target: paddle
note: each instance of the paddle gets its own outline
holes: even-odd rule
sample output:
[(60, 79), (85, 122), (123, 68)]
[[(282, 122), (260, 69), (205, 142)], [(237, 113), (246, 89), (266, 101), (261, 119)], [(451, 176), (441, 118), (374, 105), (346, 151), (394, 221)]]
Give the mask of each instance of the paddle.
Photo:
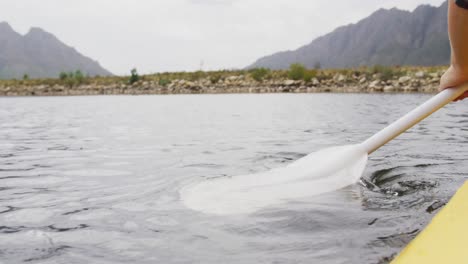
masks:
[(192, 209), (211, 214), (240, 214), (251, 213), (268, 207), (281, 205), (286, 202), (339, 189), (354, 183), (359, 180), (364, 170), (369, 155), (388, 142), (461, 95), (468, 90), (468, 84), (463, 86), (444, 90), (360, 144), (329, 148), (310, 154), (282, 168), (277, 168), (266, 172), (205, 181), (181, 190), (181, 197), (186, 206)]
[(466, 91), (468, 91), (468, 84), (466, 84), (457, 88), (446, 89), (436, 95), (404, 116), (388, 126), (371, 137), (362, 143), (362, 145), (366, 150), (368, 154), (370, 154), (391, 140), (407, 130), (441, 108), (461, 95)]

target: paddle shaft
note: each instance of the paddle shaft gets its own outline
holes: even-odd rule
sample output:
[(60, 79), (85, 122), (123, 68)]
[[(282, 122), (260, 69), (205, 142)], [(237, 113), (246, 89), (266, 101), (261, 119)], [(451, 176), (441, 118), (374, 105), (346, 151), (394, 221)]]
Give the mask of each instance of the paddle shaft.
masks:
[(445, 89), (424, 103), (402, 117), (377, 133), (362, 143), (361, 144), (367, 151), (368, 154), (370, 154), (391, 140), (415, 125), (416, 124), (455, 99), (461, 95), (466, 91), (468, 91), (468, 83), (456, 88)]

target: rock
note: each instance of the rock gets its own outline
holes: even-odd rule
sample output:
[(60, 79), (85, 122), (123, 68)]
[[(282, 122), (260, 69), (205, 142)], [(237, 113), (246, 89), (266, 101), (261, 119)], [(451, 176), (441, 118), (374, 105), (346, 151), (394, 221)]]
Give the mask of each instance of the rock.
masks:
[(62, 92), (64, 90), (63, 87), (62, 87), (58, 85), (54, 85), (52, 88), (52, 91), (55, 92)]
[(411, 79), (411, 77), (407, 76), (403, 76), (402, 78), (401, 76), (398, 80), (398, 82), (403, 84), (409, 82)]
[(291, 86), (295, 84), (296, 82), (293, 80), (287, 80), (283, 82), (283, 85), (286, 86)]
[(377, 87), (375, 87), (371, 89), (371, 91), (378, 92), (382, 92), (383, 91), (383, 87), (381, 86)]
[(404, 93), (405, 92), (414, 92), (418, 91), (418, 88), (410, 85), (406, 86), (403, 88)]
[(317, 78), (313, 78), (312, 80), (312, 84), (315, 86), (320, 84), (320, 83)]
[(421, 85), (421, 81), (419, 80), (411, 80), (410, 84), (411, 84), (412, 87), (419, 87)]
[(367, 78), (366, 77), (362, 77), (359, 81), (360, 84), (362, 84), (366, 82), (367, 80)]
[(424, 78), (425, 76), (425, 72), (423, 71), (419, 71), (415, 73), (415, 77), (420, 78)]
[(339, 82), (343, 82), (347, 80), (347, 77), (345, 75), (341, 74), (337, 74), (332, 78), (336, 81)]
[[(35, 89), (41, 91), (48, 89), (47, 88), (47, 86), (45, 85), (40, 85)], [(8, 91), (10, 87), (7, 87)]]
[(377, 88), (381, 88), (380, 83), (382, 81), (378, 80), (376, 80), (374, 81), (369, 84), (369, 88), (373, 89)]
[(395, 92), (396, 90), (396, 88), (394, 86), (388, 85), (384, 87), (383, 90), (385, 92)]
[(433, 78), (437, 78), (437, 79), (441, 77), (438, 73), (430, 73), (429, 76)]
[(186, 82), (185, 83), (184, 87), (189, 88), (193, 88), (198, 86), (193, 82), (188, 81)]

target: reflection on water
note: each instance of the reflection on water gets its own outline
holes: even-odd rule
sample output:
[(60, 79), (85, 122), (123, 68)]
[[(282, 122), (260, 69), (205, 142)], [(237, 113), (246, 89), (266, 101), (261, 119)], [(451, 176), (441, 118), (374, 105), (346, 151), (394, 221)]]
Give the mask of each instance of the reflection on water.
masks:
[(385, 263), (414, 237), (466, 179), (468, 105), (464, 102), (448, 106), (371, 156), (361, 183), (333, 192), (258, 211), (249, 215), (213, 216), (190, 210), (180, 200), (179, 191), (188, 185), (216, 178), (253, 173), (285, 165), (311, 152), (329, 146), (359, 143), (427, 98), (421, 95), (277, 94), (273, 95), (216, 95), (73, 97), (0, 98), (0, 262), (61, 263)]

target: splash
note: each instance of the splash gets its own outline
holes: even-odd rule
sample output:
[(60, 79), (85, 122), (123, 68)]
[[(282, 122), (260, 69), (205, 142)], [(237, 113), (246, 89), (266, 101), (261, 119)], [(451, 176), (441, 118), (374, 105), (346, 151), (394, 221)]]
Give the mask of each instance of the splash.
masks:
[(354, 183), (361, 177), (367, 162), (367, 154), (361, 145), (348, 145), (329, 148), (312, 153), (292, 163), (285, 167), (273, 169), (269, 171), (253, 174), (204, 181), (196, 185), (187, 187), (181, 191), (181, 197), (185, 205), (194, 210), (206, 213), (222, 215), (231, 214), (248, 214), (267, 207), (280, 205), (286, 202), (337, 190)]

